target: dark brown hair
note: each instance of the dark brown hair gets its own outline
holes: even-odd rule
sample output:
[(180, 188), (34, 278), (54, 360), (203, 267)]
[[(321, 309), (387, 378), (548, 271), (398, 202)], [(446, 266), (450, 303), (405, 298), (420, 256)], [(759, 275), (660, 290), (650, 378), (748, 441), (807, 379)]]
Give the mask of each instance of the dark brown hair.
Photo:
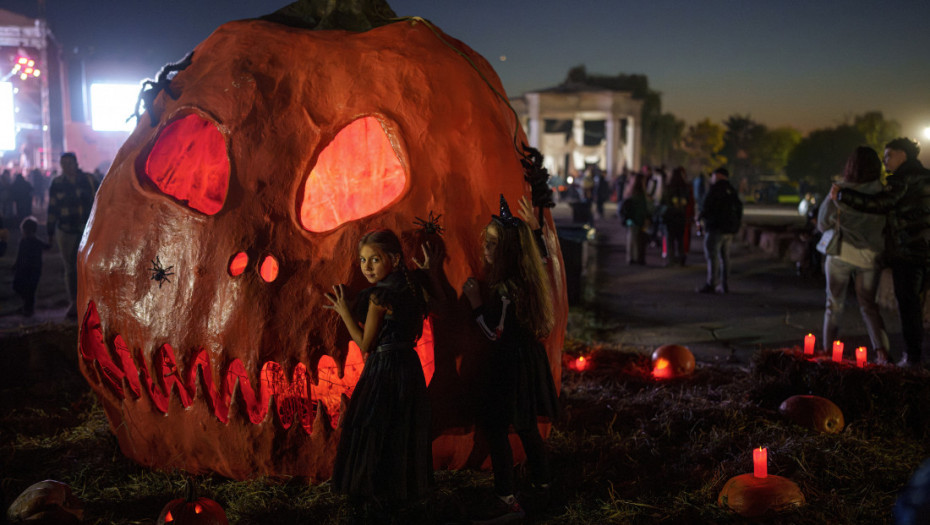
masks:
[(498, 234), (498, 241), (493, 258), (493, 263), (487, 266), (486, 273), (489, 290), (499, 290), (504, 286), (514, 303), (519, 320), (539, 338), (547, 337), (554, 325), (553, 306), (549, 284), (542, 257), (537, 246), (534, 234), (524, 222), (519, 220), (517, 225), (505, 225), (494, 218), (482, 234), (487, 235), (487, 228), (494, 227)]
[(882, 163), (876, 151), (870, 147), (864, 146), (858, 146), (849, 157), (846, 164), (844, 172), (844, 181), (848, 182), (859, 183), (871, 182), (880, 178), (882, 171)]

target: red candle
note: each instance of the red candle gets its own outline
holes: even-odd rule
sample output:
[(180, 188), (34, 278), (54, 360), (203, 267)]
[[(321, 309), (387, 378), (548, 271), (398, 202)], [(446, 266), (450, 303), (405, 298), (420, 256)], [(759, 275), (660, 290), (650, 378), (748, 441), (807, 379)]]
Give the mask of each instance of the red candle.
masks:
[(858, 367), (863, 368), (867, 360), (867, 350), (865, 346), (861, 346), (856, 349), (856, 362)]
[(843, 362), (843, 354), (844, 344), (838, 340), (833, 342), (833, 347), (832, 360), (835, 362)]
[(816, 339), (814, 335), (809, 333), (805, 336), (804, 341), (804, 355), (814, 355), (814, 347)]
[(753, 455), (754, 477), (759, 478), (767, 478), (767, 448), (760, 447), (753, 450)]

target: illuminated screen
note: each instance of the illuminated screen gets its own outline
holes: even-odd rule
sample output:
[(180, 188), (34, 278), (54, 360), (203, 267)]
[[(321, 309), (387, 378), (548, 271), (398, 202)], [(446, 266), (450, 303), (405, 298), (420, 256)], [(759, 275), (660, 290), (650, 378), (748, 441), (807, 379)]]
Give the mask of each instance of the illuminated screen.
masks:
[(132, 131), (135, 127), (136, 119), (126, 119), (134, 113), (140, 89), (139, 84), (92, 84), (90, 88), (92, 128), (96, 131)]
[(0, 151), (10, 151), (16, 149), (15, 139), (16, 135), (14, 116), (13, 88), (12, 83), (6, 82), (0, 82)]

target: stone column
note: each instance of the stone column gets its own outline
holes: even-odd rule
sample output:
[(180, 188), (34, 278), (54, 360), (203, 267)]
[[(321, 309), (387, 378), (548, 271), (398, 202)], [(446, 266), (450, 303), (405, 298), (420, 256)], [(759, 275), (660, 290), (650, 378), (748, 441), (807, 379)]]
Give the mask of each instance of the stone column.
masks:
[(540, 98), (538, 93), (529, 93), (525, 95), (527, 104), (528, 120), (528, 137), (529, 145), (534, 148), (540, 149), (541, 143), (542, 123), (540, 117)]
[(618, 133), (618, 118), (612, 111), (607, 116), (605, 123), (606, 155), (605, 153), (605, 171), (607, 176), (611, 178), (616, 175), (617, 171)]

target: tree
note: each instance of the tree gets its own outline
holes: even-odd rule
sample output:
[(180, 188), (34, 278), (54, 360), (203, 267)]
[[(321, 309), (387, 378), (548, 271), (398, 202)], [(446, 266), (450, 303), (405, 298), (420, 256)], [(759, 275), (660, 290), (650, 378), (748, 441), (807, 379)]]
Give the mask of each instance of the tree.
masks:
[(729, 162), (729, 169), (733, 178), (745, 178), (752, 184), (760, 175), (750, 157), (754, 147), (761, 138), (767, 131), (766, 127), (753, 121), (749, 116), (733, 115), (724, 122), (726, 129), (724, 137), (725, 144), (722, 151)]
[(803, 140), (800, 132), (790, 127), (783, 127), (765, 131), (750, 145), (749, 156), (755, 172), (764, 175), (784, 175), (790, 152)]
[(792, 180), (800, 182), (805, 181), (824, 191), (836, 179), (841, 175), (848, 157), (854, 150), (858, 146), (865, 142), (865, 137), (860, 130), (850, 125), (842, 125), (838, 127), (813, 131), (807, 137), (802, 139), (789, 155), (787, 164), (785, 168), (786, 175)]
[(721, 126), (712, 122), (707, 117), (705, 119), (690, 127), (684, 137), (683, 148), (688, 157), (688, 170), (695, 172), (703, 172), (707, 173), (726, 163), (726, 158), (720, 153), (724, 146), (724, 139), (725, 129)]
[(853, 122), (853, 127), (862, 133), (865, 139), (865, 144), (876, 150), (880, 156), (884, 148), (885, 144), (895, 138), (901, 136), (901, 126), (896, 120), (885, 120), (881, 111), (872, 111), (856, 117)]

